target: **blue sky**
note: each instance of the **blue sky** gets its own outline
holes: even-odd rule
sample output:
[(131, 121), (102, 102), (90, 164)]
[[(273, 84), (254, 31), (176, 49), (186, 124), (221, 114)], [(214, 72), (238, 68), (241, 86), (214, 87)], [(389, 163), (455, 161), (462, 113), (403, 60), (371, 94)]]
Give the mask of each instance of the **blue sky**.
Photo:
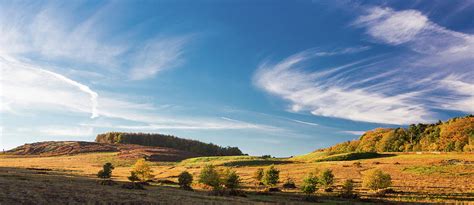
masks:
[(339, 142), (355, 139), (364, 131), (379, 127), (394, 127), (421, 122), (431, 122), (474, 113), (474, 1), (296, 1), (0, 1), (0, 149), (8, 149), (25, 143), (53, 140), (94, 140), (96, 134), (109, 131), (152, 132), (171, 134), (226, 146), (237, 146), (247, 153), (256, 155), (267, 154), (282, 156), (298, 155)]

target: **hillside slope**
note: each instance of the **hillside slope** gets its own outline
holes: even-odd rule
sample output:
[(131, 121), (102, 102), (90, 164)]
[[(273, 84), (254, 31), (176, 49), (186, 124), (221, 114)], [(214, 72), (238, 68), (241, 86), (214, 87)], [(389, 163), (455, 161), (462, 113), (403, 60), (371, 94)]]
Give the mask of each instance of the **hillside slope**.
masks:
[(8, 151), (7, 154), (17, 155), (46, 156), (75, 155), (76, 154), (98, 152), (119, 152), (118, 157), (128, 159), (145, 158), (151, 161), (180, 161), (184, 159), (200, 156), (200, 155), (193, 153), (170, 148), (145, 146), (126, 144), (113, 144), (89, 142), (73, 141), (49, 141), (45, 142), (40, 142), (23, 145)]
[(454, 118), (444, 122), (439, 121), (438, 123), (430, 124), (413, 124), (406, 128), (379, 128), (369, 131), (362, 135), (359, 139), (338, 144), (318, 151), (322, 151), (332, 153), (359, 152), (400, 152), (423, 151), (438, 151), (449, 152), (453, 151), (462, 152), (474, 152), (474, 115), (469, 116)]

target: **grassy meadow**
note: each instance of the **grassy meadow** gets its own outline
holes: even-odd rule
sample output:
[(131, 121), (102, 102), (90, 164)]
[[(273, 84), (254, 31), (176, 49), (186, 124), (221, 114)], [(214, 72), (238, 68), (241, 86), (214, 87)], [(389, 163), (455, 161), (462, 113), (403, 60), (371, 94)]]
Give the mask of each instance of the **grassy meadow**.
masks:
[[(282, 189), (282, 192), (264, 193), (264, 187), (256, 183), (252, 177), (257, 168), (265, 168), (273, 164), (280, 172), (279, 188), (290, 176), (298, 187), (307, 173), (328, 168), (332, 170), (336, 179), (334, 192), (325, 192), (320, 189), (317, 193), (318, 203), (347, 203), (416, 202), (459, 202), (474, 203), (474, 154), (463, 153), (417, 154), (395, 153), (365, 156), (329, 156), (325, 153), (312, 153), (291, 158), (265, 158), (248, 156), (206, 157), (193, 158), (177, 162), (150, 162), (155, 175), (154, 182), (144, 190), (131, 190), (123, 189), (119, 186), (98, 186), (96, 175), (104, 163), (111, 162), (115, 167), (112, 179), (121, 183), (125, 183), (135, 160), (116, 158), (117, 153), (90, 153), (65, 156), (45, 157), (0, 155), (0, 200), (6, 204), (19, 203), (51, 202), (51, 196), (66, 203), (123, 202), (144, 204), (165, 203), (222, 204), (277, 203), (289, 204), (294, 203), (308, 203), (301, 200), (303, 195), (299, 189)], [(200, 170), (205, 164), (214, 164), (218, 169), (233, 168), (242, 179), (242, 189), (248, 197), (232, 197), (212, 196), (206, 188), (197, 182)], [(361, 187), (361, 179), (365, 171), (377, 168), (390, 174), (392, 178), (392, 189), (396, 192), (380, 197)], [(337, 197), (344, 179), (354, 179), (359, 199), (345, 199)], [(194, 175), (193, 192), (181, 190), (174, 184), (168, 181), (177, 182), (177, 177), (184, 169)]]

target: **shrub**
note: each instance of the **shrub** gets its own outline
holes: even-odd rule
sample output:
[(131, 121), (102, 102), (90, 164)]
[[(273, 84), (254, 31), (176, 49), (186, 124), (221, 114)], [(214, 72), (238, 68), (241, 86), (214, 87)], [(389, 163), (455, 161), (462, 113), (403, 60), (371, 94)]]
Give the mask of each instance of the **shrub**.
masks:
[(239, 188), (240, 184), (240, 178), (234, 170), (228, 169), (227, 169), (224, 174), (222, 181), (224, 186), (232, 191), (236, 190), (235, 189)]
[(321, 173), (319, 179), (319, 183), (322, 184), (320, 185), (326, 189), (330, 188), (334, 183), (334, 175), (330, 169), (326, 169), (322, 172)]
[(221, 178), (218, 172), (214, 167), (213, 165), (206, 165), (201, 171), (199, 179), (199, 182), (203, 184), (207, 185), (211, 187), (215, 190), (219, 190), (221, 185)]
[(99, 171), (97, 175), (99, 178), (106, 179), (111, 178), (112, 174), (112, 169), (113, 171), (114, 167), (111, 163), (106, 163), (103, 165), (103, 169)]
[(285, 183), (283, 184), (283, 188), (292, 189), (296, 188), (296, 186), (294, 180), (288, 176)]
[(178, 183), (180, 187), (180, 188), (184, 189), (189, 190), (191, 189), (191, 185), (193, 180), (193, 176), (188, 172), (186, 171), (184, 171), (180, 173), (178, 177)]
[(317, 186), (319, 181), (316, 175), (315, 175), (311, 172), (304, 178), (302, 187), (301, 188), (301, 189), (305, 194), (310, 195), (317, 191), (318, 187)]
[(362, 186), (374, 191), (378, 190), (379, 189), (383, 189), (389, 187), (391, 184), (391, 176), (388, 174), (378, 169), (372, 169), (374, 170), (369, 170), (363, 177)]
[(153, 171), (147, 162), (143, 159), (139, 159), (134, 165), (132, 169), (132, 170), (138, 179), (138, 181), (145, 182), (149, 180), (153, 179), (154, 175), (153, 174), (152, 175)]
[(262, 181), (263, 179), (263, 183), (268, 186), (274, 186), (278, 183), (279, 179), (279, 175), (280, 171), (277, 169), (276, 169), (273, 165), (269, 167), (265, 172)]
[(264, 175), (264, 169), (262, 168), (260, 168), (256, 170), (253, 177), (258, 183), (261, 183)]
[(354, 183), (352, 179), (348, 179), (346, 180), (345, 180), (342, 186), (342, 196), (345, 197), (351, 197), (355, 196), (353, 192), (354, 188)]

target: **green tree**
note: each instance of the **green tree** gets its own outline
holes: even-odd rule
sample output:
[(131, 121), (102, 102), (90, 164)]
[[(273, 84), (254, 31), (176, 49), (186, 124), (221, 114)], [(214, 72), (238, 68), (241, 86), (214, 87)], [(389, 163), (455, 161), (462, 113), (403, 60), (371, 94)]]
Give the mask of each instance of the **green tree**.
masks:
[(112, 174), (112, 169), (113, 171), (114, 167), (111, 163), (108, 162), (103, 165), (103, 169), (99, 171), (97, 175), (99, 178), (106, 179), (111, 178)]
[(273, 165), (269, 167), (265, 172), (262, 181), (263, 179), (263, 183), (268, 186), (274, 186), (278, 183), (279, 179), (279, 175), (280, 171), (277, 169), (276, 169)]
[(227, 169), (224, 174), (222, 181), (223, 181), (223, 184), (226, 188), (231, 190), (232, 191), (239, 188), (240, 186), (241, 181), (239, 176), (238, 175), (234, 170), (228, 169)]
[(221, 178), (219, 172), (213, 167), (215, 166), (208, 164), (210, 165), (205, 165), (203, 169), (201, 170), (199, 180), (200, 183), (207, 185), (211, 187), (215, 190), (219, 190), (221, 187)]
[(185, 189), (191, 189), (191, 185), (193, 180), (193, 176), (188, 172), (186, 171), (184, 171), (180, 173), (178, 177), (178, 183), (180, 187), (180, 188)]
[(311, 172), (303, 179), (303, 183), (301, 189), (305, 194), (310, 195), (317, 191), (318, 187), (317, 186), (319, 182), (318, 177), (314, 174)]
[(322, 187), (326, 188), (330, 188), (334, 183), (334, 175), (331, 169), (326, 169), (322, 172), (321, 173), (319, 179), (319, 183), (320, 183)]

